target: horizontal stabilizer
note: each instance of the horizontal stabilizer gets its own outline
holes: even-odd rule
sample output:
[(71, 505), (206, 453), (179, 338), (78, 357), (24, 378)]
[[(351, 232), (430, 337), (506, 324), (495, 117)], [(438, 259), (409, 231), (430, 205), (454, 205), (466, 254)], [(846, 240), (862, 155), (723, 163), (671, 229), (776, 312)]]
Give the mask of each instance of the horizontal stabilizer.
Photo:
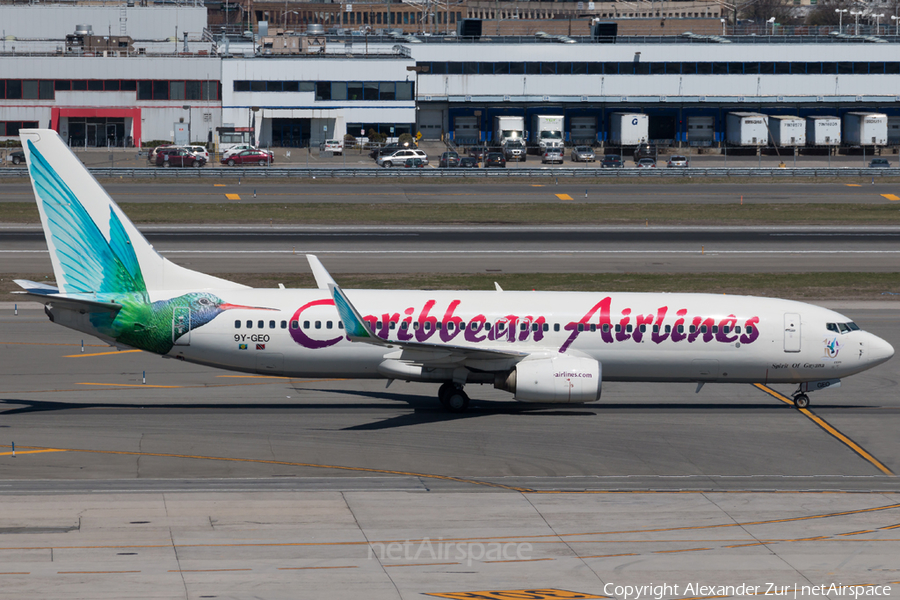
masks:
[(117, 303), (100, 301), (85, 294), (63, 294), (55, 287), (47, 284), (25, 280), (13, 280), (16, 284), (23, 288), (24, 292), (13, 292), (21, 293), (38, 298), (40, 302), (57, 307), (88, 312), (106, 312), (116, 314), (121, 310), (122, 305)]

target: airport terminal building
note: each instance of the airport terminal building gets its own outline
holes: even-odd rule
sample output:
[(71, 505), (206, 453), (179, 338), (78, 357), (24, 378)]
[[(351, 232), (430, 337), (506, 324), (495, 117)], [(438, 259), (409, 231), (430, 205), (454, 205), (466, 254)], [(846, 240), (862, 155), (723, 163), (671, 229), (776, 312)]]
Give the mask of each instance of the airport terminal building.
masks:
[[(143, 30), (136, 35), (112, 36), (113, 9), (107, 22), (95, 15), (94, 35), (53, 34), (58, 40), (5, 37), (0, 48), (0, 139), (15, 137), (20, 127), (53, 127), (73, 145), (120, 146), (155, 140), (173, 140), (176, 130), (188, 126), (191, 141), (217, 142), (224, 136), (239, 136), (263, 145), (300, 147), (349, 134), (364, 139), (373, 132), (393, 138), (405, 132), (463, 143), (492, 142), (494, 116), (522, 116), (527, 128), (534, 115), (562, 115), (567, 142), (608, 144), (612, 120), (619, 113), (645, 114), (649, 121), (647, 141), (668, 145), (715, 146), (726, 142), (729, 113), (747, 113), (786, 117), (844, 116), (850, 113), (880, 113), (887, 119), (887, 145), (900, 145), (900, 59), (896, 58), (900, 38), (861, 36), (778, 37), (685, 35), (602, 39), (586, 36), (551, 35), (471, 37), (443, 36), (322, 34), (299, 36), (258, 36), (257, 42), (217, 38), (191, 12), (177, 37)], [(71, 13), (53, 17), (76, 28), (76, 17)], [(273, 45), (296, 50), (271, 50)]]

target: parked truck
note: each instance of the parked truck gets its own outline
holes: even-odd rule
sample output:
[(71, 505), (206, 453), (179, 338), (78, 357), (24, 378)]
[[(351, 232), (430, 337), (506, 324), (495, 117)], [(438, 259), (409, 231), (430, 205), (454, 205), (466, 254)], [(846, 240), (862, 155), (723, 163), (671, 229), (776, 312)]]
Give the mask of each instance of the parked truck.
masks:
[(887, 144), (887, 115), (880, 113), (851, 112), (845, 114), (843, 120), (843, 144), (853, 146), (878, 146)]
[(806, 143), (806, 123), (805, 119), (795, 116), (770, 116), (770, 127), (772, 144), (777, 147), (791, 147), (804, 146)]
[(532, 127), (530, 131), (530, 145), (538, 147), (541, 154), (543, 154), (547, 148), (557, 148), (561, 150), (563, 147), (563, 135), (564, 117), (561, 115), (532, 115)]
[(806, 137), (808, 146), (817, 147), (826, 147), (839, 146), (841, 143), (841, 120), (836, 116), (809, 116), (807, 120)]
[(758, 113), (736, 112), (727, 114), (726, 123), (726, 141), (731, 146), (764, 146), (768, 145), (769, 136), (768, 131), (768, 116)]
[(494, 145), (504, 145), (508, 140), (515, 139), (520, 139), (524, 140), (524, 117), (520, 116), (494, 116), (493, 139)]
[(635, 146), (648, 142), (649, 120), (647, 114), (637, 113), (618, 113), (611, 113), (610, 119), (609, 140), (610, 145), (615, 146)]

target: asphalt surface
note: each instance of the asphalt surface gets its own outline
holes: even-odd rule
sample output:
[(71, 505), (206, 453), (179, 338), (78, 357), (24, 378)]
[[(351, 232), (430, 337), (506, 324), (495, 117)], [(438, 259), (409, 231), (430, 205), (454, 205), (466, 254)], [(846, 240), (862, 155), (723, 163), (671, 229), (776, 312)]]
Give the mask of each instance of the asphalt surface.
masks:
[[(849, 181), (845, 183), (791, 182), (761, 183), (706, 183), (687, 180), (650, 182), (614, 182), (584, 183), (563, 178), (532, 182), (478, 181), (442, 183), (405, 181), (397, 182), (380, 180), (376, 186), (369, 183), (322, 182), (301, 179), (283, 182), (269, 182), (258, 179), (239, 181), (235, 178), (222, 181), (103, 182), (104, 187), (117, 202), (232, 203), (375, 203), (559, 203), (558, 193), (569, 196), (571, 202), (608, 203), (656, 203), (719, 204), (744, 203), (784, 204), (827, 203), (889, 203), (882, 194), (900, 196), (900, 183)], [(31, 185), (26, 181), (0, 181), (0, 202), (34, 202)], [(226, 194), (237, 195), (238, 199), (229, 199)]]
[[(305, 253), (316, 254), (333, 273), (386, 273), (575, 272), (592, 273), (615, 272), (750, 272), (847, 271), (894, 272), (900, 255), (900, 229), (888, 227), (774, 227), (614, 227), (369, 227), (143, 226), (150, 243), (167, 258), (192, 269), (214, 273), (281, 273), (307, 270)], [(42, 232), (38, 226), (0, 226), (0, 255), (8, 266), (7, 272), (49, 272), (51, 268)]]

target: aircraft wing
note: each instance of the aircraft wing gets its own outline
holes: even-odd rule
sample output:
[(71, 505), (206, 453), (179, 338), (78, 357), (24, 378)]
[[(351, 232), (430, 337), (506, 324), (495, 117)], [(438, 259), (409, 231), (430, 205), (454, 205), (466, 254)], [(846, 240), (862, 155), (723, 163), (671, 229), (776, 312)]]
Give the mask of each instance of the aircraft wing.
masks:
[(473, 348), (466, 346), (409, 341), (386, 340), (377, 336), (369, 329), (368, 325), (337, 284), (328, 284), (348, 337), (351, 341), (371, 344), (388, 348), (398, 348), (401, 352), (385, 356), (428, 366), (447, 366), (463, 363), (483, 362), (488, 363), (497, 361), (515, 363), (531, 353), (511, 350)]
[(13, 280), (25, 291), (12, 293), (17, 294), (24, 294), (38, 298), (40, 302), (64, 308), (75, 310), (83, 310), (87, 312), (108, 312), (114, 315), (121, 311), (122, 305), (114, 302), (106, 302), (94, 299), (85, 294), (66, 294), (60, 293), (58, 288), (47, 284), (26, 280)]

